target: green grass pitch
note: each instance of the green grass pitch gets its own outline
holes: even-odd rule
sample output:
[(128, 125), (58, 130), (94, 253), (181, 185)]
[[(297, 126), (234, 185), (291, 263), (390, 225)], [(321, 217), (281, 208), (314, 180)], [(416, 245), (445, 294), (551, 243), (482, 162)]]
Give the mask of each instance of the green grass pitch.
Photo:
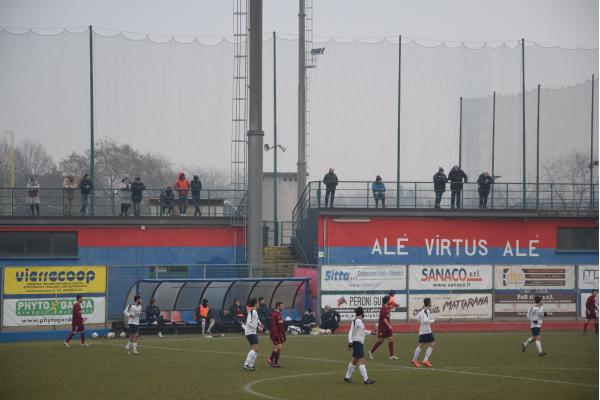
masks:
[[(128, 356), (124, 349), (125, 339), (90, 339), (91, 348), (82, 348), (74, 340), (72, 348), (66, 349), (60, 341), (29, 342), (0, 345), (0, 399), (309, 399), (512, 399), (598, 399), (598, 336), (583, 336), (577, 332), (544, 333), (542, 338), (547, 357), (538, 357), (533, 344), (522, 354), (521, 344), (528, 332), (519, 333), (436, 333), (438, 345), (431, 358), (434, 367), (416, 369), (409, 364), (415, 347), (416, 335), (395, 335), (396, 354), (401, 360), (393, 361), (388, 360), (386, 344), (379, 349), (374, 360), (367, 360), (368, 375), (377, 382), (373, 385), (362, 385), (358, 369), (353, 375), (354, 384), (343, 383), (343, 378), (350, 356), (346, 343), (347, 335), (319, 336), (290, 336), (284, 347), (280, 362), (284, 368), (274, 369), (267, 366), (266, 359), (272, 348), (267, 337), (261, 336), (261, 348), (255, 372), (245, 372), (241, 367), (248, 350), (247, 342), (241, 334), (208, 339), (193, 335), (168, 335), (164, 338), (144, 336), (140, 341), (138, 356)], [(375, 341), (371, 335), (366, 342), (366, 351)]]

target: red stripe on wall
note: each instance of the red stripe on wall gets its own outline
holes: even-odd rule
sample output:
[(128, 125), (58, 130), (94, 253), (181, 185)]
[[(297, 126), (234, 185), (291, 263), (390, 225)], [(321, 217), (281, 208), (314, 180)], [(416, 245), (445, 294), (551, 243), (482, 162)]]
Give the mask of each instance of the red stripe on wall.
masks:
[(78, 245), (84, 247), (214, 247), (241, 246), (245, 244), (243, 228), (239, 227), (147, 227), (143, 229), (139, 226), (134, 227), (0, 227), (0, 231), (73, 231), (78, 232)]
[(521, 246), (527, 246), (530, 240), (539, 240), (538, 248), (556, 248), (557, 234), (557, 227), (593, 227), (598, 228), (598, 221), (591, 219), (541, 219), (537, 220), (525, 219), (471, 219), (429, 218), (368, 218), (363, 222), (341, 222), (330, 217), (319, 217), (319, 246), (372, 246), (377, 238), (381, 246), (385, 237), (389, 245), (395, 246), (397, 238), (408, 238), (402, 244), (408, 247), (421, 247), (426, 245), (426, 239), (430, 241), (437, 238), (448, 239), (486, 240), (489, 247), (503, 247), (509, 239), (514, 244), (518, 239)]

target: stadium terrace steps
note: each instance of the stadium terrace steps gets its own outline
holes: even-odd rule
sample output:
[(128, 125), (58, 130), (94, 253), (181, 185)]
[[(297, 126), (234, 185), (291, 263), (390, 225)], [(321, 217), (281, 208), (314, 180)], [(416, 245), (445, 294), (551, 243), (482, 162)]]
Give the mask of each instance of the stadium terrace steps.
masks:
[(264, 248), (263, 263), (266, 266), (272, 266), (275, 273), (282, 276), (293, 276), (293, 267), (299, 263), (294, 249), (290, 246), (268, 246)]

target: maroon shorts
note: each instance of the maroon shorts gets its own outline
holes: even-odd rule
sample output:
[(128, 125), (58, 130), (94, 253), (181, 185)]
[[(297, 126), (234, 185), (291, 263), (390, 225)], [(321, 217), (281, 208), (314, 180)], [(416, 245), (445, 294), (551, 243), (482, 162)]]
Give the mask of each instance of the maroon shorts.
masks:
[(586, 318), (591, 320), (592, 319), (598, 319), (597, 316), (597, 314), (593, 311), (588, 311), (590, 310), (586, 311)]
[(393, 331), (386, 327), (380, 326), (377, 333), (377, 337), (380, 339), (384, 338), (388, 338), (393, 336)]
[(283, 339), (279, 337), (270, 337), (270, 339), (274, 345), (284, 344), (283, 343)]
[(72, 332), (81, 332), (85, 331), (83, 322), (72, 322)]

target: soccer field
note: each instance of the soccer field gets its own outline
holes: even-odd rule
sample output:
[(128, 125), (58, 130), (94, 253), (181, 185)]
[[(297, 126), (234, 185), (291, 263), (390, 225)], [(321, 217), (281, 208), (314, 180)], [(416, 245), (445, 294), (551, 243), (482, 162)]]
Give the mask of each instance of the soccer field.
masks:
[[(284, 347), (280, 362), (283, 367), (279, 369), (270, 368), (265, 362), (272, 349), (267, 337), (261, 336), (261, 348), (255, 372), (245, 372), (241, 367), (248, 350), (247, 342), (241, 334), (208, 339), (193, 335), (168, 336), (162, 339), (153, 336), (141, 338), (138, 356), (128, 356), (124, 349), (125, 339), (91, 339), (91, 348), (81, 348), (74, 340), (72, 348), (67, 349), (58, 341), (13, 343), (0, 345), (1, 399), (327, 399), (367, 398), (372, 399), (538, 399), (598, 399), (598, 336), (582, 336), (579, 332), (545, 333), (542, 338), (547, 357), (538, 357), (533, 344), (523, 354), (520, 344), (528, 333), (436, 333), (438, 345), (431, 358), (433, 368), (414, 368), (409, 363), (415, 347), (416, 335), (395, 335), (396, 354), (401, 360), (390, 361), (387, 356), (387, 346), (382, 346), (376, 354), (376, 360), (367, 360), (368, 375), (377, 382), (373, 385), (362, 385), (358, 369), (353, 375), (354, 385), (342, 381), (350, 357), (346, 335), (320, 336), (290, 336)], [(366, 342), (366, 350), (375, 342), (371, 335)]]

